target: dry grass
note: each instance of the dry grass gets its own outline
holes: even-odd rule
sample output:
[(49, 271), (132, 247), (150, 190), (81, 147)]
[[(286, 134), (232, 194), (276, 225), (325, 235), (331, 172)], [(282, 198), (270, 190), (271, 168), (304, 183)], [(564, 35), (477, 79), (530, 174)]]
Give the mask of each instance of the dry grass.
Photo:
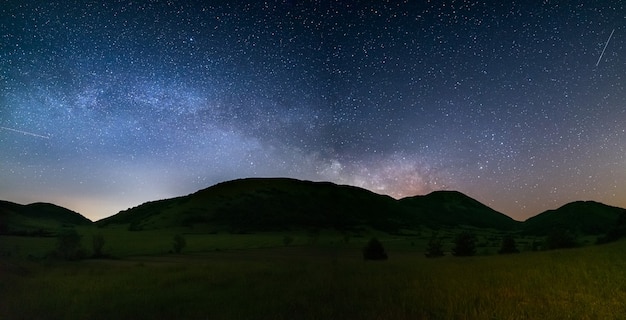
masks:
[(286, 248), (235, 250), (199, 254), (146, 256), (119, 260), (92, 260), (69, 263), (43, 261), (31, 262), (21, 260), (3, 261), (0, 267), (0, 319), (252, 319), (328, 319), (332, 318), (369, 319), (617, 319), (626, 314), (626, 284), (617, 280), (626, 278), (626, 241), (615, 244), (560, 251), (529, 253), (508, 256), (426, 259), (419, 251), (390, 252), (390, 260), (385, 262), (363, 262), (355, 248), (290, 247)]

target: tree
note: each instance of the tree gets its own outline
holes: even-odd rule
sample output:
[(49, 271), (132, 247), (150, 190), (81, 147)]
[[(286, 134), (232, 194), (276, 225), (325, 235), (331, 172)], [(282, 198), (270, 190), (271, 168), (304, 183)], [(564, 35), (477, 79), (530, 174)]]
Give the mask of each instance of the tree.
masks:
[(7, 234), (8, 232), (8, 224), (6, 220), (8, 220), (4, 214), (0, 213), (0, 234)]
[(363, 256), (364, 260), (387, 260), (388, 258), (384, 248), (380, 242), (376, 238), (372, 238), (364, 248), (363, 251)]
[(500, 254), (506, 254), (519, 253), (519, 250), (517, 249), (515, 240), (512, 235), (507, 235), (503, 237), (501, 247), (499, 251), (497, 252)]
[(105, 242), (105, 241), (104, 237), (100, 234), (97, 234), (92, 236), (92, 241), (93, 257), (95, 258), (104, 257), (103, 250)]
[(471, 256), (475, 255), (476, 251), (476, 237), (472, 232), (465, 231), (459, 234), (455, 240), (455, 245), (451, 252), (455, 256)]
[(438, 236), (437, 233), (433, 233), (427, 245), (425, 256), (429, 258), (432, 258), (444, 256), (443, 248), (441, 240)]
[(283, 238), (283, 243), (285, 246), (289, 246), (292, 242), (293, 244), (294, 239), (293, 237), (289, 235), (285, 235)]
[(546, 245), (548, 249), (574, 248), (578, 246), (578, 243), (575, 234), (568, 230), (562, 229), (556, 229), (550, 232), (546, 238)]
[(60, 232), (57, 237), (57, 248), (55, 254), (59, 257), (66, 260), (76, 260), (80, 259), (84, 257), (84, 253), (81, 247), (81, 237), (75, 229), (67, 229)]
[(142, 229), (141, 225), (139, 220), (134, 220), (136, 221), (133, 221), (129, 224), (128, 229), (130, 231), (141, 231)]
[(186, 246), (186, 242), (185, 238), (181, 235), (180, 234), (176, 234), (174, 237), (173, 242), (173, 251), (176, 253), (181, 253), (183, 248)]
[(609, 230), (606, 234), (598, 239), (597, 242), (599, 244), (607, 243), (616, 241), (626, 236), (626, 210), (623, 210), (618, 217), (615, 226)]
[(311, 244), (317, 244), (318, 241), (320, 236), (320, 231), (317, 229), (310, 229), (308, 232), (309, 240)]

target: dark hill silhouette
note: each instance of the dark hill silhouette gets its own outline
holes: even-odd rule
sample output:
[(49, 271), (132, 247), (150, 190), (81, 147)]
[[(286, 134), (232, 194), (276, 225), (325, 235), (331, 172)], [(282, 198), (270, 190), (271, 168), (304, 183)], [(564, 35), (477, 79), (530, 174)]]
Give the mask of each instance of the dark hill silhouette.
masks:
[(407, 210), (409, 210), (418, 216), (419, 220), (429, 225), (434, 226), (444, 225), (453, 226), (464, 225), (482, 228), (491, 228), (505, 230), (510, 230), (518, 227), (521, 223), (501, 213), (496, 211), (474, 199), (462, 193), (455, 191), (436, 191), (426, 195), (403, 198), (398, 202)]
[(102, 226), (110, 224), (130, 224), (138, 229), (176, 226), (211, 225), (228, 227), (231, 231), (242, 232), (265, 230), (281, 230), (291, 228), (330, 228), (345, 229), (360, 226), (367, 226), (384, 230), (394, 230), (407, 220), (393, 198), (377, 194), (361, 188), (324, 182), (314, 182), (283, 178), (250, 178), (224, 182), (183, 197), (150, 202), (122, 212), (97, 222)]
[(525, 233), (536, 235), (544, 235), (556, 230), (566, 230), (592, 235), (604, 234), (614, 226), (619, 216), (625, 209), (610, 206), (600, 203), (592, 201), (576, 201), (565, 205), (555, 210), (549, 210), (528, 219), (523, 223), (523, 229)]
[(328, 228), (347, 229), (364, 226), (387, 231), (392, 231), (401, 228), (413, 228), (423, 224), (435, 227), (442, 225), (463, 225), (510, 230), (520, 223), (500, 213), (461, 193), (448, 191), (434, 192), (428, 195), (396, 200), (388, 196), (380, 195), (361, 188), (324, 182), (314, 182), (283, 178), (251, 178), (224, 182), (186, 196), (146, 203), (97, 222), (101, 226), (112, 224), (128, 224), (135, 229), (166, 228), (172, 226), (191, 226), (202, 225), (226, 227), (237, 232), (247, 232), (265, 230), (280, 230), (292, 228)]
[[(209, 230), (239, 232), (270, 231), (274, 230), (335, 228), (341, 230), (365, 227), (386, 231), (396, 231), (402, 228), (411, 229), (426, 226), (433, 228), (444, 226), (466, 226), (504, 230), (522, 230), (527, 234), (544, 236), (557, 229), (580, 233), (597, 235), (606, 233), (614, 226), (619, 215), (626, 210), (591, 201), (580, 201), (567, 204), (555, 210), (549, 210), (529, 219), (522, 223), (494, 210), (474, 199), (456, 191), (436, 191), (424, 196), (409, 197), (398, 200), (360, 188), (326, 182), (315, 182), (284, 178), (251, 178), (223, 182), (186, 196), (148, 202), (96, 222), (99, 227), (110, 225), (128, 225), (130, 230), (151, 229), (162, 229), (176, 227), (205, 227)], [(0, 200), (0, 234), (54, 235), (60, 228), (92, 224), (90, 220), (73, 211), (49, 203), (36, 203), (25, 205)]]
[(90, 225), (92, 221), (78, 213), (73, 211), (53, 204), (45, 203), (36, 203), (23, 205), (7, 201), (0, 201), (0, 233), (26, 234), (36, 232), (43, 234), (49, 234), (64, 226), (69, 226)]

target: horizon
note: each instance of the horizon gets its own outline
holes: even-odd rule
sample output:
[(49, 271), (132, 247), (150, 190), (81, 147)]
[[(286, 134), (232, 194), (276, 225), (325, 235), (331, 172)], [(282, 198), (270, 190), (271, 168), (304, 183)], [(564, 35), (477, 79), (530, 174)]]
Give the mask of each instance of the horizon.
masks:
[(145, 202), (188, 194), (215, 184), (237, 178), (278, 176), (351, 185), (396, 198), (430, 193), (437, 190), (457, 190), (518, 221), (574, 201), (589, 200), (626, 208), (626, 107), (625, 56), (624, 4), (586, 3), (512, 3), (469, 1), (462, 4), (396, 3), (353, 4), (333, 1), (312, 3), (242, 1), (219, 4), (191, 1), (182, 3), (143, 1), (94, 4), (9, 2), (1, 12), (0, 65), (0, 198), (19, 203), (41, 201), (57, 204), (97, 220)]
[[(151, 202), (187, 196), (199, 191), (210, 188), (219, 184), (231, 181), (251, 179), (289, 179), (301, 181), (309, 181), (318, 183), (331, 182), (329, 181), (318, 181), (298, 179), (286, 177), (247, 177), (245, 178), (238, 178), (231, 180), (227, 180), (219, 182), (205, 188), (202, 188), (186, 194), (176, 195), (170, 197), (147, 200), (135, 205), (119, 210), (112, 214), (103, 216), (96, 219), (93, 219), (83, 212), (71, 208), (57, 203), (42, 201), (37, 201), (24, 203), (13, 201), (6, 199), (0, 199), (1, 200), (7, 201), (23, 205), (28, 205), (36, 203), (46, 203), (59, 206), (70, 210), (82, 215), (83, 216), (94, 222), (110, 217), (114, 216), (119, 213), (142, 205)], [(434, 192), (443, 192), (447, 191), (452, 192), (458, 192), (478, 201), (482, 204), (518, 222), (523, 222), (528, 219), (536, 216), (550, 210), (555, 210), (571, 203), (577, 202), (598, 201), (581, 199), (568, 202), (552, 208), (549, 208), (531, 215), (522, 220), (517, 219), (505, 212), (502, 212), (463, 192), (458, 190), (443, 189), (441, 190), (435, 190), (426, 194), (410, 195), (404, 197), (398, 198), (388, 195), (389, 196), (397, 201), (406, 198), (418, 196), (424, 196)], [(362, 188), (362, 189), (371, 191), (380, 195), (386, 195), (368, 189)], [(345, 184), (335, 184), (340, 185), (351, 186), (361, 188), (361, 187)], [(611, 206), (612, 205), (599, 202), (600, 203)]]

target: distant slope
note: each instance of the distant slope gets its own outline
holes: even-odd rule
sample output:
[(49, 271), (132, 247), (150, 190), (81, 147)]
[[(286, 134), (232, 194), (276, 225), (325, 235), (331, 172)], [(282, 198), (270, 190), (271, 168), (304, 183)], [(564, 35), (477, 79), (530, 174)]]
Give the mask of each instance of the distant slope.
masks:
[(91, 221), (78, 213), (56, 205), (47, 203), (35, 203), (27, 205), (23, 205), (7, 201), (0, 201), (0, 233), (17, 234), (27, 234), (37, 232), (41, 234), (47, 234), (56, 232), (60, 227), (69, 226), (88, 225), (92, 223)]
[[(147, 202), (136, 207), (121, 211), (115, 215), (96, 221), (97, 226), (106, 226), (112, 224), (130, 224), (139, 228), (140, 224), (145, 226), (150, 221), (157, 219), (161, 215), (166, 214), (172, 211), (177, 211), (181, 212), (185, 210), (182, 206), (187, 201), (187, 197), (181, 197)], [(165, 221), (157, 227), (167, 227)], [(153, 227), (156, 227), (153, 222)]]
[(407, 221), (395, 200), (390, 197), (377, 194), (361, 188), (324, 182), (314, 182), (283, 178), (249, 178), (220, 183), (187, 196), (147, 203), (135, 208), (123, 211), (111, 217), (98, 221), (98, 225), (121, 224), (130, 224), (139, 229), (163, 228), (173, 226), (187, 226), (202, 225), (223, 226), (232, 231), (239, 232), (266, 230), (279, 230), (291, 228), (330, 228), (345, 229), (360, 226), (368, 226), (378, 229), (391, 230), (399, 227)]
[(133, 230), (163, 228), (182, 226), (206, 226), (219, 230), (243, 232), (297, 228), (327, 228), (346, 229), (364, 226), (387, 231), (426, 225), (433, 227), (444, 225), (461, 225), (508, 230), (518, 227), (520, 223), (459, 192), (444, 191), (398, 200), (360, 188), (326, 182), (314, 182), (283, 178), (252, 178), (224, 182), (186, 196), (146, 203), (97, 222), (101, 226), (116, 224), (128, 224)]
[(615, 225), (620, 213), (626, 209), (619, 208), (592, 201), (577, 201), (565, 205), (555, 210), (549, 210), (528, 219), (523, 224), (523, 229), (526, 234), (545, 235), (555, 229), (563, 229), (590, 235), (604, 234)]
[(414, 214), (418, 216), (419, 220), (429, 225), (435, 226), (440, 225), (446, 225), (450, 226), (465, 225), (483, 228), (490, 228), (508, 230), (518, 227), (521, 223), (501, 213), (494, 210), (474, 199), (456, 191), (436, 191), (427, 195), (410, 197), (399, 200), (402, 206)]

